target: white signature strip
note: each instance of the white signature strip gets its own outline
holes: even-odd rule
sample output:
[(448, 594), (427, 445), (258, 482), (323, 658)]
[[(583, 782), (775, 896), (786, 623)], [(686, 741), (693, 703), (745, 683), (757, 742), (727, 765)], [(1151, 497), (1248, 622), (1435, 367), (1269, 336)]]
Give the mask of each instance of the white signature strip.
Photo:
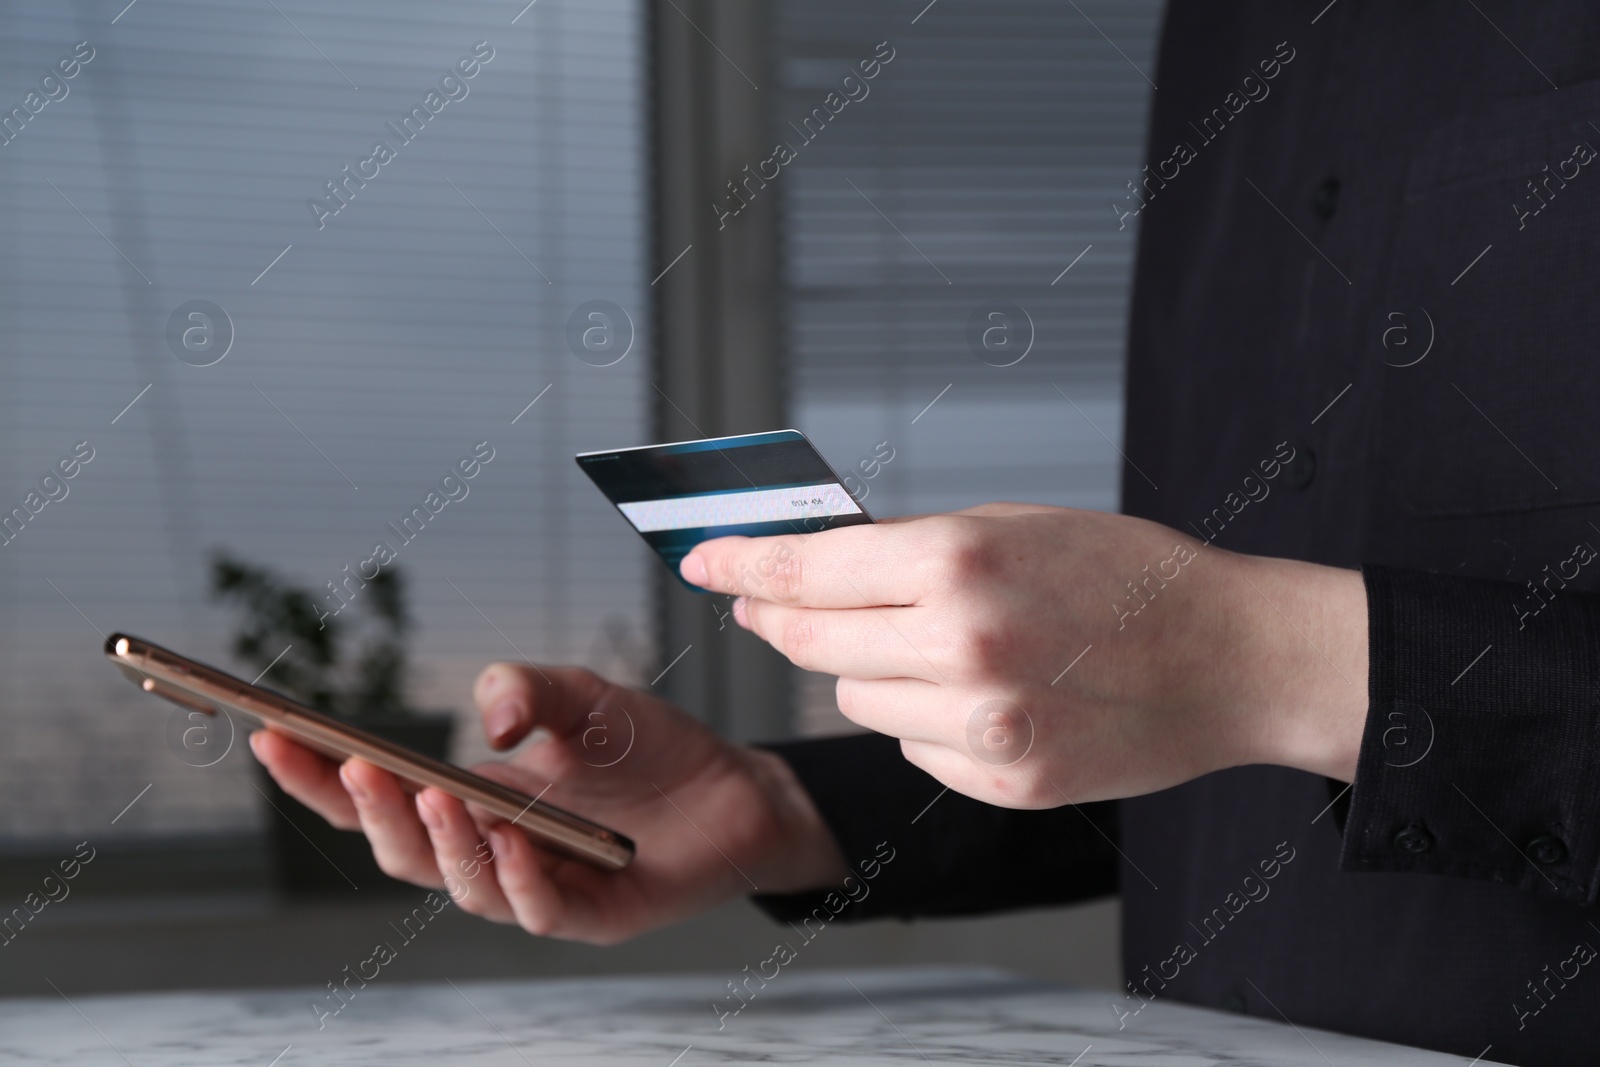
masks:
[(861, 508), (837, 482), (816, 485), (776, 489), (764, 489), (622, 503), (617, 506), (640, 533), (790, 520), (861, 513)]

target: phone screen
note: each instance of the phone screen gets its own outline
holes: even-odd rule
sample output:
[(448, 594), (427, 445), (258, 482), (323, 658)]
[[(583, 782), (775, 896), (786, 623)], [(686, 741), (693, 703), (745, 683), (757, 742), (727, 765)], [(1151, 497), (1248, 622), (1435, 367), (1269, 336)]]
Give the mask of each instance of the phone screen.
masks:
[(871, 523), (871, 518), (805, 436), (794, 429), (577, 455), (576, 462), (676, 574), (679, 562), (698, 542), (733, 535), (756, 536), (815, 532), (835, 527)]

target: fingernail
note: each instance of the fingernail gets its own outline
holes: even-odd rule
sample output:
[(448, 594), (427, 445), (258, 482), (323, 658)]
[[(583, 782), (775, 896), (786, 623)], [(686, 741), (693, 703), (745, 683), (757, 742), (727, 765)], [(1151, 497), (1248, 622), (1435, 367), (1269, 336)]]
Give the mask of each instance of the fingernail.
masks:
[(426, 793), (419, 793), (417, 800), (417, 807), (420, 818), (429, 829), (438, 831), (443, 825), (443, 819), (442, 815), (427, 798)]
[(259, 761), (261, 757), (258, 741), (264, 731), (258, 730), (250, 733), (248, 737), (249, 745), (253, 753)]
[(484, 673), (479, 683), (479, 696), (487, 698), (499, 692), (505, 685), (505, 676), (503, 671), (499, 669), (492, 669)]
[(369, 793), (355, 781), (348, 764), (342, 764), (339, 771), (340, 779), (347, 791), (356, 802), (366, 802), (370, 797)]
[(497, 743), (504, 737), (516, 729), (525, 712), (525, 704), (519, 698), (507, 698), (496, 703), (487, 710), (484, 717), (486, 733), (491, 742)]
[(739, 596), (733, 601), (732, 608), (732, 613), (737, 623), (742, 627), (748, 629), (747, 610), (747, 602), (748, 598), (744, 596)]
[(706, 587), (709, 583), (709, 577), (707, 567), (704, 559), (691, 551), (680, 563), (680, 574), (687, 581), (697, 586)]

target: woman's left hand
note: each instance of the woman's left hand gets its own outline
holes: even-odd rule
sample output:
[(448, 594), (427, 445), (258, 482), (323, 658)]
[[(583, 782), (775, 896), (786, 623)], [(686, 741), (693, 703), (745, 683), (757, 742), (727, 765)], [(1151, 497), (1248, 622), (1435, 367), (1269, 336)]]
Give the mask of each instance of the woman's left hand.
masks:
[(1230, 766), (1271, 762), (1351, 781), (1367, 713), (1366, 591), (1358, 571), (1231, 553), (1151, 522), (1119, 515), (1030, 505), (991, 504), (961, 512), (769, 538), (726, 537), (698, 545), (680, 565), (686, 581), (736, 597), (734, 617), (804, 669), (838, 675), (838, 707), (852, 722), (900, 738), (906, 758), (958, 792), (999, 806), (1037, 808), (1148, 793)]

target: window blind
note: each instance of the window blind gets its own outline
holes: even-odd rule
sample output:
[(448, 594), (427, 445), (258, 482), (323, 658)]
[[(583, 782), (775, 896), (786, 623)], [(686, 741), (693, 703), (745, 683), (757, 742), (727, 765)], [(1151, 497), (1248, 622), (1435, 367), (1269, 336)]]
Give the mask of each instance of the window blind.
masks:
[[(0, 10), (0, 102), (23, 109), (0, 156), (0, 501), (23, 505), (35, 489), (47, 500), (0, 552), (0, 839), (237, 832), (257, 825), (244, 745), (216, 767), (192, 768), (172, 755), (163, 737), (167, 711), (101, 663), (97, 631), (128, 630), (240, 671), (227, 650), (233, 615), (207, 598), (207, 554), (220, 547), (323, 592), (388, 543), (411, 582), (417, 703), (463, 713), (463, 757), (481, 750), (468, 687), (480, 664), (495, 657), (585, 663), (638, 679), (651, 659), (646, 551), (573, 465), (574, 452), (646, 443), (649, 343), (642, 12), (633, 0), (423, 3), (148, 0), (130, 5), (25, 3)], [(83, 441), (94, 453), (53, 501), (40, 482)], [(583, 348), (587, 309), (602, 307), (614, 347)], [(82, 41), (94, 53), (69, 80), (56, 65)], [(443, 480), (473, 453), (490, 457), (470, 480)], [(33, 113), (28, 93), (57, 95)]]
[[(1110, 207), (1140, 167), (1161, 5), (1153, 0), (1004, 0), (980, 4), (948, 0), (796, 0), (779, 4), (774, 47), (781, 84), (773, 118), (774, 135), (797, 155), (761, 195), (778, 195), (782, 205), (789, 402), (795, 418), (841, 472), (849, 470), (873, 515), (950, 511), (997, 499), (1114, 510), (1119, 496), (1123, 349), (1135, 230), (1120, 227)], [(801, 727), (814, 732), (839, 726), (829, 677), (802, 676)], [(870, 78), (864, 76), (881, 43), (894, 53)]]

